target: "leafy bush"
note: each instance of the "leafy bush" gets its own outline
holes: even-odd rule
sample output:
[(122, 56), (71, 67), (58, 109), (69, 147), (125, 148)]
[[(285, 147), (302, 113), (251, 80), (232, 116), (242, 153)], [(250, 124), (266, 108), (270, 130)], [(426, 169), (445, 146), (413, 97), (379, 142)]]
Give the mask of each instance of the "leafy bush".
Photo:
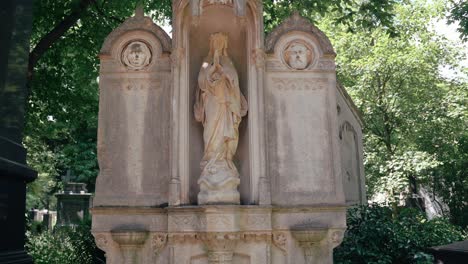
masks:
[(28, 242), (27, 240), (26, 248), (36, 264), (74, 264), (78, 263), (83, 264), (92, 264), (96, 247), (93, 236), (90, 231), (90, 222), (87, 221), (76, 227), (64, 227), (56, 228), (53, 233), (45, 231), (40, 233), (34, 234), (34, 232), (28, 231), (27, 234)]
[(433, 263), (432, 255), (427, 253), (427, 248), (434, 246), (447, 244), (456, 241), (462, 240), (468, 236), (459, 228), (449, 223), (448, 219), (438, 218), (429, 221), (419, 210), (408, 208), (392, 208), (374, 204), (372, 205), (355, 207), (348, 210), (347, 224), (348, 228), (342, 244), (334, 250), (334, 255), (335, 263), (396, 263), (400, 264), (411, 263)]

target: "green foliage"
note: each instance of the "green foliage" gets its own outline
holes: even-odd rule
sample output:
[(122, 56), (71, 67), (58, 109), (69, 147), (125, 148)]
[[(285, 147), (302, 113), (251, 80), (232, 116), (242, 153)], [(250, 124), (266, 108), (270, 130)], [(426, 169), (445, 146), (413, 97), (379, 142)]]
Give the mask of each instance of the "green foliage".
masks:
[(459, 0), (458, 1), (454, 1), (453, 7), (451, 9), (449, 18), (449, 22), (451, 23), (455, 23), (455, 22), (459, 24), (457, 30), (461, 33), (461, 37), (464, 41), (468, 41), (468, 1)]
[(371, 29), (380, 26), (386, 27), (391, 33), (394, 30), (392, 26), (393, 14), (392, 9), (396, 2), (393, 0), (370, 0), (366, 1), (354, 0), (322, 1), (324, 0), (304, 0), (300, 1), (288, 0), (270, 1), (272, 0), (264, 0), (264, 15), (265, 31), (269, 32), (286, 18), (294, 11), (300, 12), (303, 16), (308, 17), (311, 21), (315, 22), (319, 20), (328, 13), (335, 13), (336, 15), (333, 20), (335, 24), (344, 25), (349, 31), (353, 31), (359, 28)]
[(426, 251), (429, 247), (447, 244), (467, 238), (467, 234), (463, 232), (461, 228), (450, 224), (447, 219), (439, 218), (428, 220), (421, 212), (414, 209), (402, 208), (395, 210), (391, 208), (375, 204), (370, 206), (365, 206), (355, 207), (348, 210), (347, 222), (348, 228), (343, 241), (341, 245), (335, 249), (334, 253), (335, 263), (351, 263), (355, 264), (362, 263), (393, 263), (397, 264), (414, 263), (425, 263), (430, 264), (433, 260), (431, 255)]
[(448, 40), (431, 29), (430, 25), (442, 16), (447, 1), (414, 1), (407, 3), (403, 2), (394, 6), (396, 34), (391, 36), (386, 28), (380, 27), (370, 30), (362, 30), (351, 32), (342, 27), (336, 27), (332, 19), (324, 19), (321, 26), (330, 38), (337, 52), (338, 77), (348, 90), (364, 116), (364, 159), (368, 193), (371, 197), (376, 194), (385, 193), (388, 202), (394, 202), (400, 197), (405, 199), (417, 193), (422, 186), (449, 205), (451, 218), (453, 222), (463, 226), (467, 225), (468, 182), (467, 135), (467, 119), (466, 98), (468, 94), (468, 81), (463, 79), (450, 80), (441, 76), (439, 69), (444, 66), (459, 69), (458, 62), (467, 58), (462, 46)]
[(75, 227), (62, 227), (57, 229), (52, 232), (45, 231), (40, 233), (36, 233), (29, 231), (27, 233), (27, 240), (26, 249), (33, 259), (35, 264), (74, 264), (78, 263), (83, 264), (92, 264), (96, 248), (93, 237), (90, 232), (90, 223), (88, 222)]
[[(71, 170), (77, 181), (87, 183), (89, 191), (93, 191), (98, 171), (96, 144), (97, 136), (99, 50), (107, 35), (133, 13), (137, 2), (141, 2), (155, 21), (170, 20), (172, 13), (171, 0), (133, 0), (129, 1), (111, 0), (97, 0), (90, 2), (89, 6), (79, 14), (79, 19), (58, 40), (51, 43), (34, 68), (28, 105), (25, 133), (26, 138), (24, 143), (29, 151), (28, 163), (39, 172), (39, 179), (28, 187), (28, 207), (53, 207), (53, 199), (49, 199), (50, 195), (60, 188), (60, 175), (64, 175), (66, 170)], [(389, 23), (392, 16), (390, 11), (393, 1), (372, 0), (368, 1), (319, 1), (315, 0), (299, 1), (265, 1), (264, 13), (266, 28), (270, 29), (291, 13), (294, 8), (310, 18), (316, 18), (328, 12), (339, 12), (342, 23), (346, 23), (359, 16), (362, 21), (371, 16), (379, 23)], [(90, 1), (64, 0), (60, 1), (50, 0), (34, 1), (34, 17), (31, 44), (31, 50), (68, 16), (78, 9), (81, 3)]]

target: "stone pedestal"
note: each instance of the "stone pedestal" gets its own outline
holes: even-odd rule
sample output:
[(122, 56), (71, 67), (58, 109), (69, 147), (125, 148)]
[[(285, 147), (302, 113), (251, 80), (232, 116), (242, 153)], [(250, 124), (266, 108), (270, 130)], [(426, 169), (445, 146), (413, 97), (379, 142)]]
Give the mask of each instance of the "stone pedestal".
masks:
[(87, 192), (85, 184), (81, 183), (66, 183), (65, 185), (64, 192), (56, 194), (57, 200), (57, 226), (69, 226), (78, 225), (82, 221), (89, 218), (89, 214), (90, 200), (92, 194)]
[(32, 18), (32, 1), (28, 0), (22, 1), (5, 0), (0, 2), (0, 127), (0, 263), (32, 263), (32, 259), (24, 252), (25, 232), (25, 212), (26, 184), (32, 181), (36, 178), (37, 173), (26, 165), (26, 150), (22, 145), (25, 107), (28, 93), (26, 85), (30, 35)]
[[(197, 206), (159, 208), (137, 207), (128, 208), (116, 207), (96, 207), (92, 209), (93, 219), (93, 232), (99, 248), (106, 252), (107, 263), (253, 263), (332, 263), (332, 249), (340, 243), (345, 229), (344, 223), (346, 212), (346, 207), (292, 207), (288, 208), (268, 206), (240, 206), (230, 205), (210, 206)], [(138, 259), (138, 262), (124, 262), (130, 260)]]
[[(101, 51), (100, 100), (98, 151), (100, 170), (96, 186), (96, 196), (92, 210), (93, 224), (92, 231), (98, 246), (106, 252), (107, 263), (182, 263), (199, 264), (222, 263), (236, 264), (333, 263), (332, 250), (341, 242), (346, 225), (346, 205), (363, 202), (362, 146), (359, 116), (344, 89), (337, 83), (333, 47), (323, 32), (298, 14), (293, 14), (268, 35), (264, 37), (262, 2), (255, 0), (212, 1), (208, 0), (174, 0), (173, 5), (173, 26), (172, 39), (140, 11), (108, 36)], [(229, 49), (222, 51), (234, 66), (222, 67), (238, 78), (238, 85), (248, 104), (248, 114), (242, 117), (238, 130), (239, 137), (236, 154), (223, 156), (217, 160), (231, 160), (239, 175), (225, 175), (222, 168), (210, 171), (205, 165), (200, 170), (200, 163), (204, 158), (204, 126), (197, 121), (204, 120), (199, 111), (194, 114), (201, 65), (222, 75), (216, 63), (223, 60), (205, 58), (211, 52), (210, 36), (218, 32), (227, 37)], [(129, 232), (137, 232), (139, 239), (131, 240)], [(126, 240), (117, 236), (124, 231)], [(230, 188), (217, 188), (226, 183)], [(231, 87), (238, 87), (234, 80)], [(229, 134), (226, 138), (236, 138)]]

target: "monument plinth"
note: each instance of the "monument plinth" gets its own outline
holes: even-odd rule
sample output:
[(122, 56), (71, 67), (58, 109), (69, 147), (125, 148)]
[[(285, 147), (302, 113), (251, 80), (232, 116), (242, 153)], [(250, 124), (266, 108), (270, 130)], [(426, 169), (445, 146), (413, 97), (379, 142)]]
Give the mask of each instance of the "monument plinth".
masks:
[(92, 230), (98, 246), (106, 252), (107, 263), (227, 263), (231, 264), (332, 263), (332, 249), (341, 242), (345, 228), (346, 205), (364, 201), (362, 166), (362, 136), (359, 115), (345, 90), (337, 84), (333, 49), (327, 37), (306, 19), (297, 14), (291, 16), (264, 38), (262, 1), (253, 0), (174, 0), (173, 5), (173, 30), (172, 39), (140, 11), (112, 32), (105, 41), (101, 53), (98, 153), (100, 168), (94, 201)]

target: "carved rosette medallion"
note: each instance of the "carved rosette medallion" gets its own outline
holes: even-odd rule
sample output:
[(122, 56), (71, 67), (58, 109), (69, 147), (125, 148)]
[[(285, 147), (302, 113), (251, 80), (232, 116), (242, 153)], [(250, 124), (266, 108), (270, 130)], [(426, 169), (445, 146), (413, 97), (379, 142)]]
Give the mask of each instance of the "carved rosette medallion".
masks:
[(132, 41), (123, 49), (121, 57), (121, 62), (127, 69), (137, 71), (143, 69), (150, 64), (152, 57), (152, 53), (148, 45), (143, 42), (139, 41)]
[(301, 40), (293, 40), (288, 43), (284, 48), (282, 52), (282, 56), (283, 61), (287, 67), (296, 70), (302, 70), (307, 69), (313, 60), (313, 50), (305, 41)]

